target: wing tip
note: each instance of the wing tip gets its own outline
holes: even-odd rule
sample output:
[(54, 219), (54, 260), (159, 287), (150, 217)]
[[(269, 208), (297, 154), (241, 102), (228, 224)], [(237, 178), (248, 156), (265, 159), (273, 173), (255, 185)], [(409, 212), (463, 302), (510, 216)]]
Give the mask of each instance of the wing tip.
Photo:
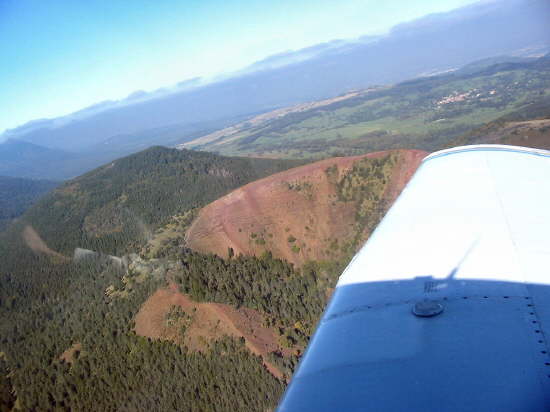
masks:
[(550, 151), (546, 150), (527, 147), (495, 144), (480, 144), (476, 145), (459, 146), (434, 152), (424, 158), (422, 162), (424, 163), (430, 160), (440, 157), (472, 151), (500, 151), (513, 152), (541, 156), (550, 157)]

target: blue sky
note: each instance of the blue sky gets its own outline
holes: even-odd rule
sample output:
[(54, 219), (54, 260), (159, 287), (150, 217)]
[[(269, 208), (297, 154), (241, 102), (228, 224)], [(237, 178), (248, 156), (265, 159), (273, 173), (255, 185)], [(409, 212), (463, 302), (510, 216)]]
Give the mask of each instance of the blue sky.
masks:
[(397, 23), (414, 19), (430, 13), (446, 11), (476, 2), (472, 0), (206, 0), (199, 1), (103, 0), (0, 0), (0, 132), (34, 119), (60, 116), (104, 100), (120, 99), (137, 90), (152, 90), (196, 76), (208, 76), (236, 70), (272, 54), (303, 47), (334, 39), (352, 38), (368, 34), (381, 34)]

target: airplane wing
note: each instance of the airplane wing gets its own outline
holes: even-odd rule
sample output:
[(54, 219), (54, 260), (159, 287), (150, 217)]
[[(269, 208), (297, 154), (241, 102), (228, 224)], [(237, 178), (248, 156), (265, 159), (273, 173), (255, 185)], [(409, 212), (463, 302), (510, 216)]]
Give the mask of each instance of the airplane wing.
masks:
[(444, 150), (428, 156), (366, 244), (353, 259), (340, 278), (332, 298), (279, 406), (279, 412), (299, 411), (550, 411), (550, 204), (550, 152), (528, 148), (494, 145), (477, 145)]

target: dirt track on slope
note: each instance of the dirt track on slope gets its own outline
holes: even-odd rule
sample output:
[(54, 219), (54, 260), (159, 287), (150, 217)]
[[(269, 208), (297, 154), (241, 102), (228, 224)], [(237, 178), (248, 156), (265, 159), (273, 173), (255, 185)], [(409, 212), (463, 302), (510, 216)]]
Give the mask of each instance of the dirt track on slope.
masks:
[(49, 248), (48, 246), (31, 225), (27, 225), (22, 232), (22, 236), (26, 244), (33, 252), (38, 253), (42, 253), (59, 258), (63, 260), (71, 260), (63, 255)]

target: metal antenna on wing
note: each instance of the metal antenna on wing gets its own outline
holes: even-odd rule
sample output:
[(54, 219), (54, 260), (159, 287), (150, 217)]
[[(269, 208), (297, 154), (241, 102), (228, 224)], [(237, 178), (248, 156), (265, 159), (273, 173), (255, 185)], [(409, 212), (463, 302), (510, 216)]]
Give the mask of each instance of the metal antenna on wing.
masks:
[[(413, 306), (412, 311), (415, 316), (422, 317), (432, 317), (438, 315), (443, 312), (444, 308), (442, 303), (433, 299), (424, 298), (423, 300), (418, 302)], [(478, 239), (476, 239), (470, 246), (462, 257), (444, 280), (445, 281), (439, 285), (443, 288), (449, 288), (456, 275), (456, 274), (464, 262), (478, 243)]]
[(444, 279), (451, 281), (455, 278), (456, 274), (464, 262), (477, 245), (479, 241), (479, 237), (473, 241), (462, 257), (451, 271), (447, 277)]

